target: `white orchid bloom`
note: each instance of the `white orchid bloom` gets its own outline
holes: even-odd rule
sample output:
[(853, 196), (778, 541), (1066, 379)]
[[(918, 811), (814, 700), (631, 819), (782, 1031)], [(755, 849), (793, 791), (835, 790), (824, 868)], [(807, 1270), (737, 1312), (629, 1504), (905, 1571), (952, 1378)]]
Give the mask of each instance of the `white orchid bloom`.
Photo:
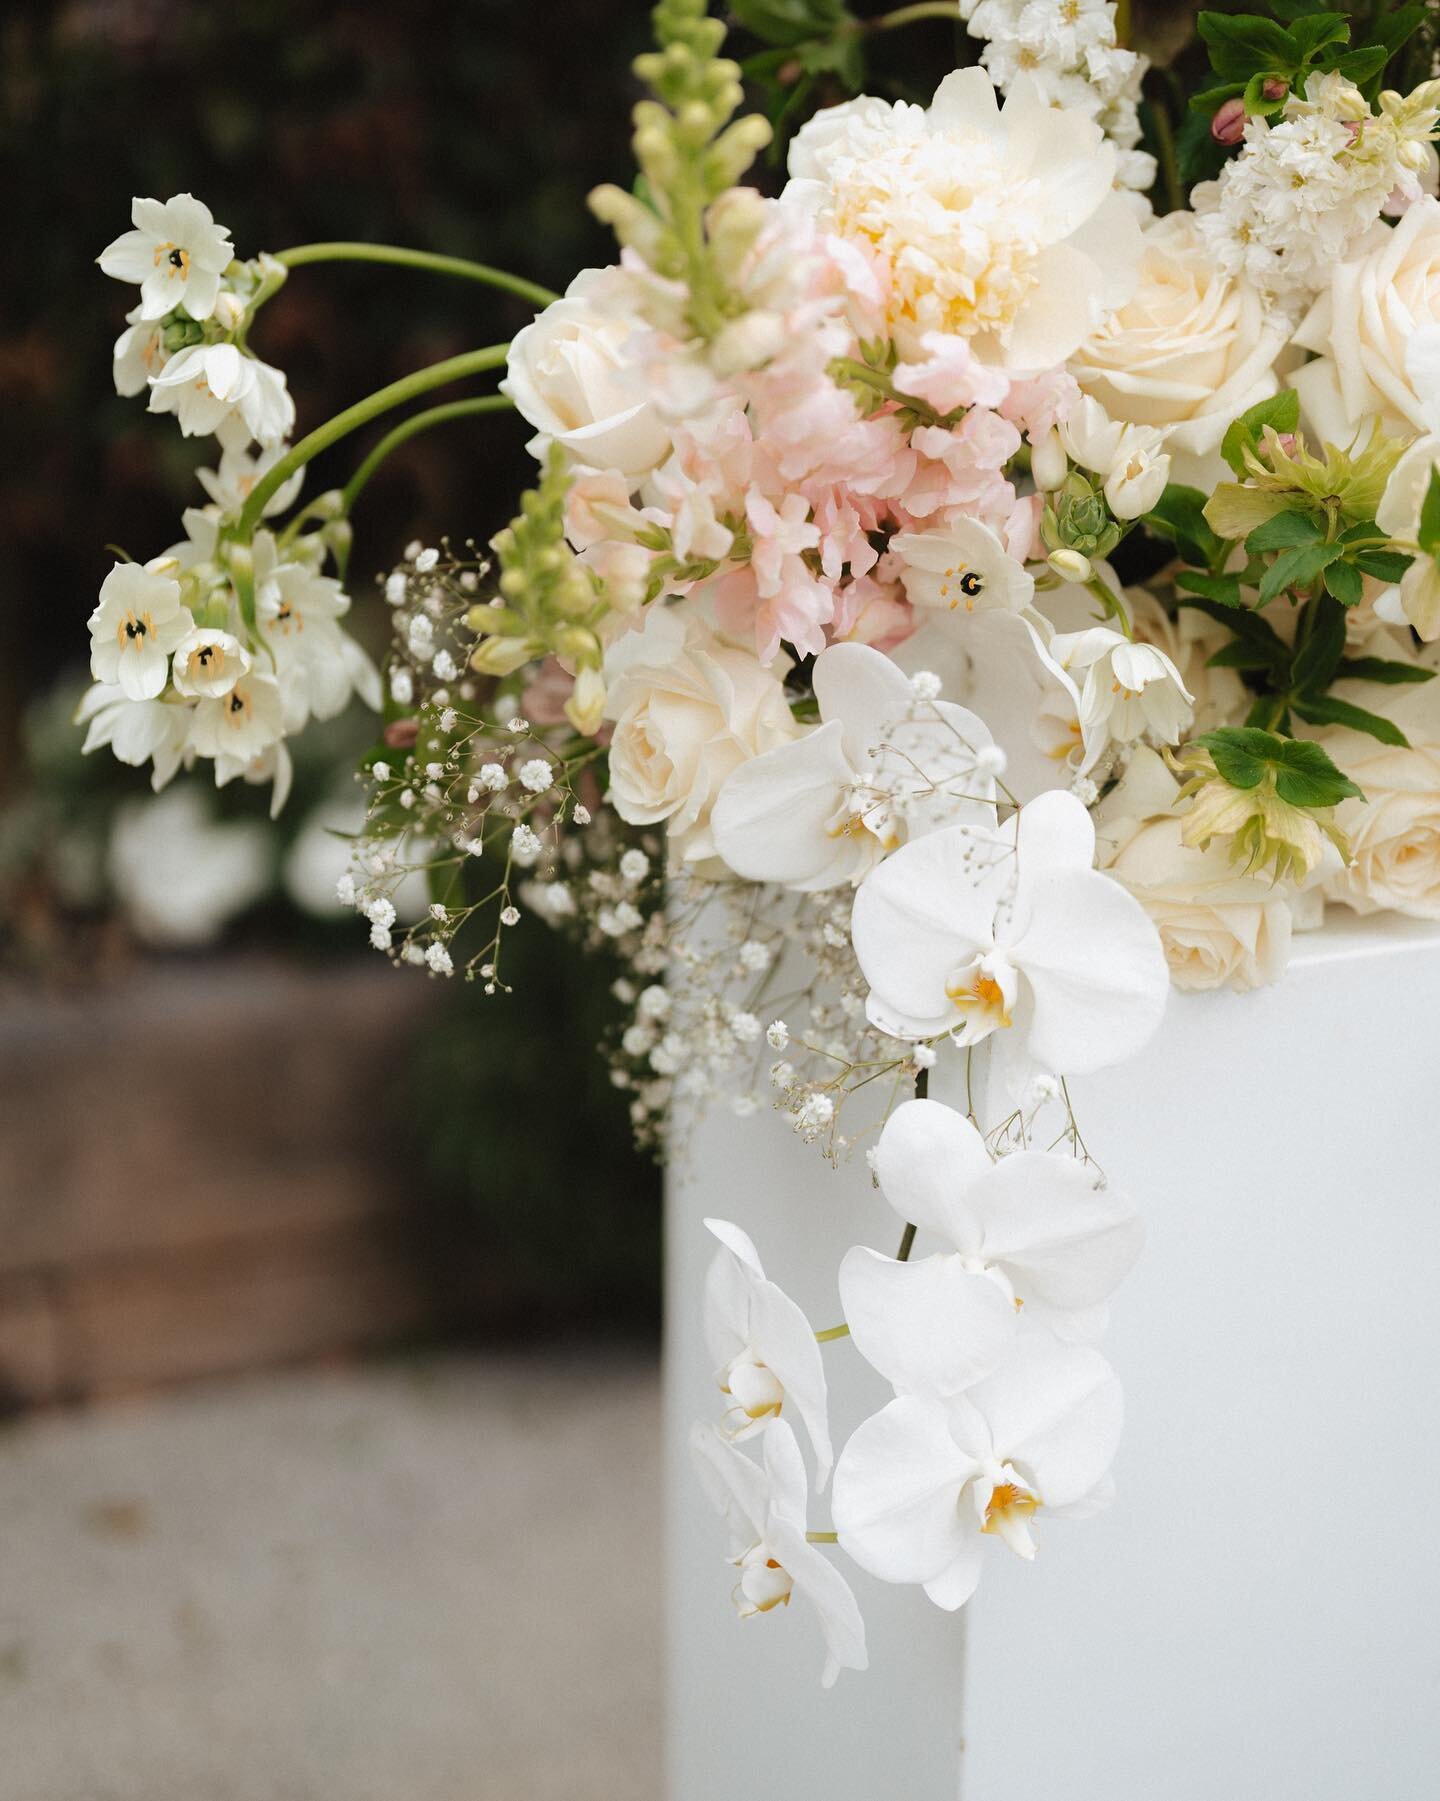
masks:
[(857, 893), (852, 919), (853, 947), (870, 988), (868, 1015), (880, 1030), (912, 1041), (950, 1030), (962, 1046), (996, 1033), (1014, 1031), (1016, 1046), (1046, 1070), (1080, 1074), (1121, 1061), (1141, 1049), (1159, 1023), (1168, 989), (1167, 968), (1157, 932), (1138, 902), (1117, 883), (1094, 869), (1094, 827), (1084, 806), (1068, 792), (1050, 791), (1029, 802), (1001, 829), (955, 826), (910, 843), (871, 872)]
[(819, 1549), (806, 1538), (807, 1489), (804, 1466), (794, 1433), (779, 1420), (764, 1434), (762, 1468), (710, 1424), (698, 1424), (691, 1433), (692, 1453), (703, 1484), (732, 1531), (732, 1565), (741, 1572), (733, 1597), (743, 1619), (788, 1605), (793, 1593), (812, 1605), (819, 1619), (826, 1650), (822, 1686), (832, 1687), (841, 1668), (863, 1670), (868, 1667), (863, 1620), (849, 1585)]
[(352, 601), (337, 579), (320, 575), (306, 562), (282, 560), (272, 533), (258, 531), (253, 542), (255, 610), (260, 635), (272, 655), (281, 686), (287, 732), (296, 733), (312, 718), (323, 720), (338, 716), (356, 691), (374, 711), (382, 706), (381, 678), (365, 651), (337, 623), (349, 610)]
[(1066, 1338), (1089, 1337), (1104, 1327), (1106, 1299), (1132, 1267), (1144, 1240), (1141, 1225), (1127, 1198), (1097, 1187), (1085, 1167), (1070, 1156), (1025, 1150), (992, 1162), (979, 1132), (963, 1115), (937, 1101), (917, 1100), (903, 1103), (887, 1121), (876, 1151), (876, 1168), (882, 1190), (898, 1217), (936, 1235), (947, 1248), (937, 1254), (902, 1262), (865, 1247), (853, 1247), (842, 1261), (839, 1280), (843, 1312), (857, 1349), (898, 1391), (953, 1395), (989, 1375), (1012, 1350), (1021, 1318), (1041, 1321)]
[(964, 1605), (979, 1584), (986, 1538), (998, 1538), (1027, 1560), (1036, 1554), (1029, 1522), (1037, 1512), (1083, 1517), (1110, 1499), (1109, 1471), (1124, 1420), (1121, 1386), (1104, 1357), (1089, 1347), (1067, 1345), (1038, 1329), (1022, 1333), (1011, 1358), (987, 1380), (950, 1399), (901, 1395), (860, 1426), (842, 1451), (835, 1473), (833, 1509), (839, 1544), (864, 1569), (886, 1582), (922, 1584), (931, 1601), (950, 1611)]
[(964, 708), (941, 701), (918, 702), (911, 682), (887, 656), (865, 645), (842, 643), (823, 650), (814, 662), (813, 685), (823, 723), (806, 735), (741, 763), (727, 779), (715, 803), (711, 822), (716, 850), (733, 871), (748, 880), (774, 882), (806, 893), (860, 880), (882, 857), (916, 834), (962, 820), (993, 818), (994, 778), (977, 766), (977, 756), (993, 746), (984, 722)]
[(959, 517), (943, 528), (896, 534), (888, 547), (902, 558), (900, 576), (908, 599), (915, 606), (943, 611), (1001, 610), (1017, 614), (1030, 605), (1034, 595), (1034, 581), (1018, 560), (1009, 554), (995, 533), (978, 520)]
[(172, 679), (177, 693), (194, 698), (217, 698), (228, 693), (253, 664), (250, 654), (233, 634), (216, 628), (196, 626), (175, 646)]
[(1047, 646), (1036, 640), (1043, 661), (1078, 694), (1077, 721), (1083, 753), (1078, 765), (1079, 773), (1088, 773), (1111, 743), (1178, 744), (1194, 722), (1193, 697), (1172, 660), (1155, 646), (1133, 641), (1111, 626), (1097, 626), (1073, 633), (1051, 635)]
[(810, 1323), (797, 1303), (766, 1276), (752, 1240), (741, 1228), (727, 1221), (707, 1218), (703, 1223), (722, 1245), (708, 1271), (705, 1289), (704, 1329), (719, 1388), (733, 1403), (724, 1423), (727, 1436), (737, 1442), (764, 1431), (789, 1408), (806, 1426), (816, 1461), (816, 1487), (824, 1489), (834, 1460), (827, 1419), (827, 1387), (820, 1347)]
[(179, 567), (172, 558), (160, 558), (144, 565), (117, 562), (101, 586), (98, 603), (89, 618), (92, 675), (98, 683), (117, 684), (129, 700), (140, 701), (156, 698), (166, 686), (169, 654), (193, 627), (191, 612), (181, 604), (181, 588), (175, 576)]
[(97, 260), (103, 272), (114, 278), (139, 285), (141, 293), (139, 313), (143, 320), (159, 319), (182, 305), (194, 321), (208, 320), (214, 312), (222, 275), (235, 256), (227, 229), (216, 224), (208, 207), (186, 192), (165, 201), (138, 197), (132, 200), (132, 229), (114, 240)]
[(132, 699), (118, 684), (100, 683), (90, 687), (80, 704), (76, 721), (88, 727), (82, 747), (82, 755), (108, 745), (121, 763), (137, 768), (153, 762), (151, 786), (157, 794), (172, 779), (186, 755), (190, 717), (189, 709), (157, 699)]

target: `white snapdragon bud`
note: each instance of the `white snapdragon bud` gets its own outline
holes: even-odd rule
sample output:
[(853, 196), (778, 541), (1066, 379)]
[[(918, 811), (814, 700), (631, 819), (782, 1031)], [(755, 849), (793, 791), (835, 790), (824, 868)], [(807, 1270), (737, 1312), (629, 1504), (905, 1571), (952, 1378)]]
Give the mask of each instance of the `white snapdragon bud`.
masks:
[(406, 599), (407, 579), (403, 571), (395, 570), (387, 576), (384, 586), (384, 597), (391, 606), (401, 606)]
[(238, 329), (244, 320), (246, 307), (237, 295), (227, 290), (219, 293), (216, 298), (212, 316), (225, 332), (232, 333)]
[(437, 941), (426, 947), (424, 954), (425, 962), (433, 973), (444, 976), (453, 975), (453, 963), (447, 948)]
[(633, 847), (623, 853), (619, 862), (619, 872), (623, 880), (632, 885), (636, 885), (645, 879), (650, 870), (650, 861), (643, 851)]
[(503, 766), (494, 762), (487, 762), (481, 766), (477, 778), (478, 787), (493, 792), (499, 792), (507, 786), (508, 776)]

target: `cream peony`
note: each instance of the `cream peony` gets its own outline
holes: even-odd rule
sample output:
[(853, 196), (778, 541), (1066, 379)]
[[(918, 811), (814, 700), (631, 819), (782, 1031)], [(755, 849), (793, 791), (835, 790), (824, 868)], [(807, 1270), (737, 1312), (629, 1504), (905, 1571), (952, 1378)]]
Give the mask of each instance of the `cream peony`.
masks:
[(927, 332), (967, 338), (981, 360), (1015, 369), (1047, 369), (1064, 361), (1133, 290), (1142, 240), (1131, 209), (1114, 192), (1115, 152), (1095, 123), (1078, 112), (1050, 107), (1028, 77), (1016, 81), (1002, 110), (986, 72), (972, 67), (946, 76), (928, 109), (866, 97), (821, 112), (801, 129), (791, 145), (784, 203), (810, 212), (822, 229), (858, 246), (877, 265), (887, 285), (886, 317), (903, 357), (921, 361)]
[(1154, 222), (1146, 231), (1137, 289), (1073, 356), (1069, 367), (1085, 392), (1101, 402), (1112, 419), (1163, 429), (1174, 480), (1208, 488), (1225, 475), (1217, 450), (1226, 427), (1237, 415), (1278, 390), (1273, 366), (1288, 334), (1283, 316), (1267, 312), (1257, 290), (1243, 278), (1221, 274), (1191, 212), (1176, 212)]
[(1440, 321), (1440, 202), (1427, 196), (1411, 205), (1394, 229), (1378, 224), (1362, 238), (1358, 254), (1334, 268), (1329, 287), (1321, 293), (1295, 333), (1293, 343), (1320, 355), (1289, 377), (1315, 430), (1325, 441), (1346, 447), (1373, 415), (1385, 431), (1407, 437), (1424, 430), (1436, 396), (1419, 391), (1406, 361), (1412, 335)]
[(1218, 840), (1203, 852), (1181, 844), (1181, 818), (1172, 810), (1179, 787), (1156, 752), (1141, 749), (1133, 757), (1125, 775), (1094, 811), (1098, 864), (1140, 902), (1159, 933), (1173, 986), (1182, 990), (1249, 989), (1277, 981), (1288, 963), (1293, 921), (1286, 888), (1238, 871)]
[(631, 824), (653, 824), (667, 819), (674, 849), (688, 862), (715, 856), (709, 822), (712, 803), (726, 780), (740, 764), (798, 735), (782, 685), (783, 663), (761, 666), (750, 652), (730, 646), (676, 608), (652, 607), (642, 630), (627, 635), (613, 644), (606, 658), (607, 716), (615, 722), (609, 757), (611, 797), (618, 813)]
[(654, 470), (669, 452), (669, 436), (643, 388), (641, 362), (627, 351), (628, 340), (644, 326), (622, 309), (611, 291), (617, 271), (591, 269), (576, 275), (563, 298), (553, 303), (516, 335), (509, 349), (507, 378), (499, 385), (538, 434), (527, 448), (541, 458), (552, 440), (562, 443), (578, 464), (638, 479)]
[(1350, 838), (1352, 862), (1325, 882), (1324, 895), (1364, 915), (1387, 908), (1424, 919), (1440, 919), (1440, 678), (1422, 686), (1352, 691), (1359, 704), (1383, 711), (1406, 733), (1411, 749), (1388, 746), (1366, 735), (1342, 729), (1316, 734), (1334, 761), (1364, 792), (1365, 799), (1345, 801), (1337, 811), (1337, 821)]

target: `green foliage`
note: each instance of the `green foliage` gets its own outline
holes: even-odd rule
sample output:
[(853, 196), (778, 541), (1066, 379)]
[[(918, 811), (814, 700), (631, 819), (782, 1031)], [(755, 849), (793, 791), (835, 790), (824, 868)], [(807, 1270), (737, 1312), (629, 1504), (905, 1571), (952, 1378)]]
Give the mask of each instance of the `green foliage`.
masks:
[(1294, 711), (1309, 724), (1346, 727), (1371, 736), (1384, 743), (1402, 748), (1409, 748), (1409, 741), (1401, 729), (1390, 720), (1337, 697), (1329, 694), (1294, 700)]
[(1424, 8), (1411, 5), (1382, 18), (1360, 22), (1365, 42), (1352, 43), (1353, 16), (1313, 9), (1303, 0), (1271, 0), (1275, 18), (1249, 13), (1200, 12), (1196, 24), (1218, 82), (1191, 97), (1190, 108), (1207, 118), (1228, 100), (1242, 95), (1247, 114), (1265, 116), (1281, 111), (1290, 92), (1302, 92), (1309, 74), (1335, 72), (1365, 92), (1378, 85), (1383, 70), (1424, 19)]
[(1245, 451), (1255, 452), (1259, 446), (1263, 429), (1267, 426), (1280, 435), (1296, 432), (1299, 421), (1299, 397), (1296, 389), (1284, 388), (1278, 393), (1252, 406), (1227, 428), (1221, 443), (1222, 456), (1237, 477), (1243, 478), (1247, 472)]
[(1200, 490), (1172, 482), (1165, 489), (1155, 507), (1142, 522), (1152, 533), (1173, 544), (1187, 561), (1208, 567), (1213, 565), (1223, 549), (1224, 541), (1215, 533), (1203, 515), (1207, 496)]
[(1353, 659), (1342, 659), (1336, 670), (1336, 679), (1361, 680), (1386, 685), (1420, 684), (1433, 679), (1436, 672), (1428, 668), (1394, 660), (1367, 656)]
[(1264, 572), (1259, 583), (1259, 598), (1262, 606), (1291, 588), (1307, 588), (1326, 566), (1344, 553), (1338, 543), (1310, 542), (1281, 552)]
[(1440, 552), (1440, 471), (1432, 469), (1428, 486), (1421, 508), (1417, 536), (1417, 540), (1420, 550), (1433, 557)]
[(817, 39), (830, 39), (842, 25), (854, 29), (855, 20), (841, 0), (732, 0), (730, 11), (738, 25), (767, 45), (792, 48)]
[(1337, 768), (1323, 748), (1312, 741), (1291, 739), (1251, 727), (1221, 728), (1198, 737), (1195, 742), (1209, 752), (1218, 773), (1229, 786), (1246, 792), (1257, 787), (1271, 777), (1278, 797), (1289, 805), (1312, 809), (1331, 807), (1348, 798), (1361, 796), (1361, 790)]

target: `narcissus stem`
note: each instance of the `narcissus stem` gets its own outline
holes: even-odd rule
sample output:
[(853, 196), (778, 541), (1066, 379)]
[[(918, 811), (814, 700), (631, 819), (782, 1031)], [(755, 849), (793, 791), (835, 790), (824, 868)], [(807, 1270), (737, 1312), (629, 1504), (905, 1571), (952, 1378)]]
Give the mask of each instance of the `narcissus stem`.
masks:
[(274, 254), (276, 260), (291, 269), (323, 261), (348, 261), (377, 263), (408, 267), (470, 280), (508, 291), (544, 307), (559, 298), (554, 292), (525, 278), (469, 259), (411, 249), (404, 247), (355, 241), (329, 241), (297, 246)]
[(379, 441), (358, 467), (343, 491), (343, 511), (348, 515), (371, 478), (386, 458), (403, 443), (436, 425), (458, 418), (514, 409), (514, 404), (506, 395), (488, 395), (443, 404), (420, 412), (398, 424)]

